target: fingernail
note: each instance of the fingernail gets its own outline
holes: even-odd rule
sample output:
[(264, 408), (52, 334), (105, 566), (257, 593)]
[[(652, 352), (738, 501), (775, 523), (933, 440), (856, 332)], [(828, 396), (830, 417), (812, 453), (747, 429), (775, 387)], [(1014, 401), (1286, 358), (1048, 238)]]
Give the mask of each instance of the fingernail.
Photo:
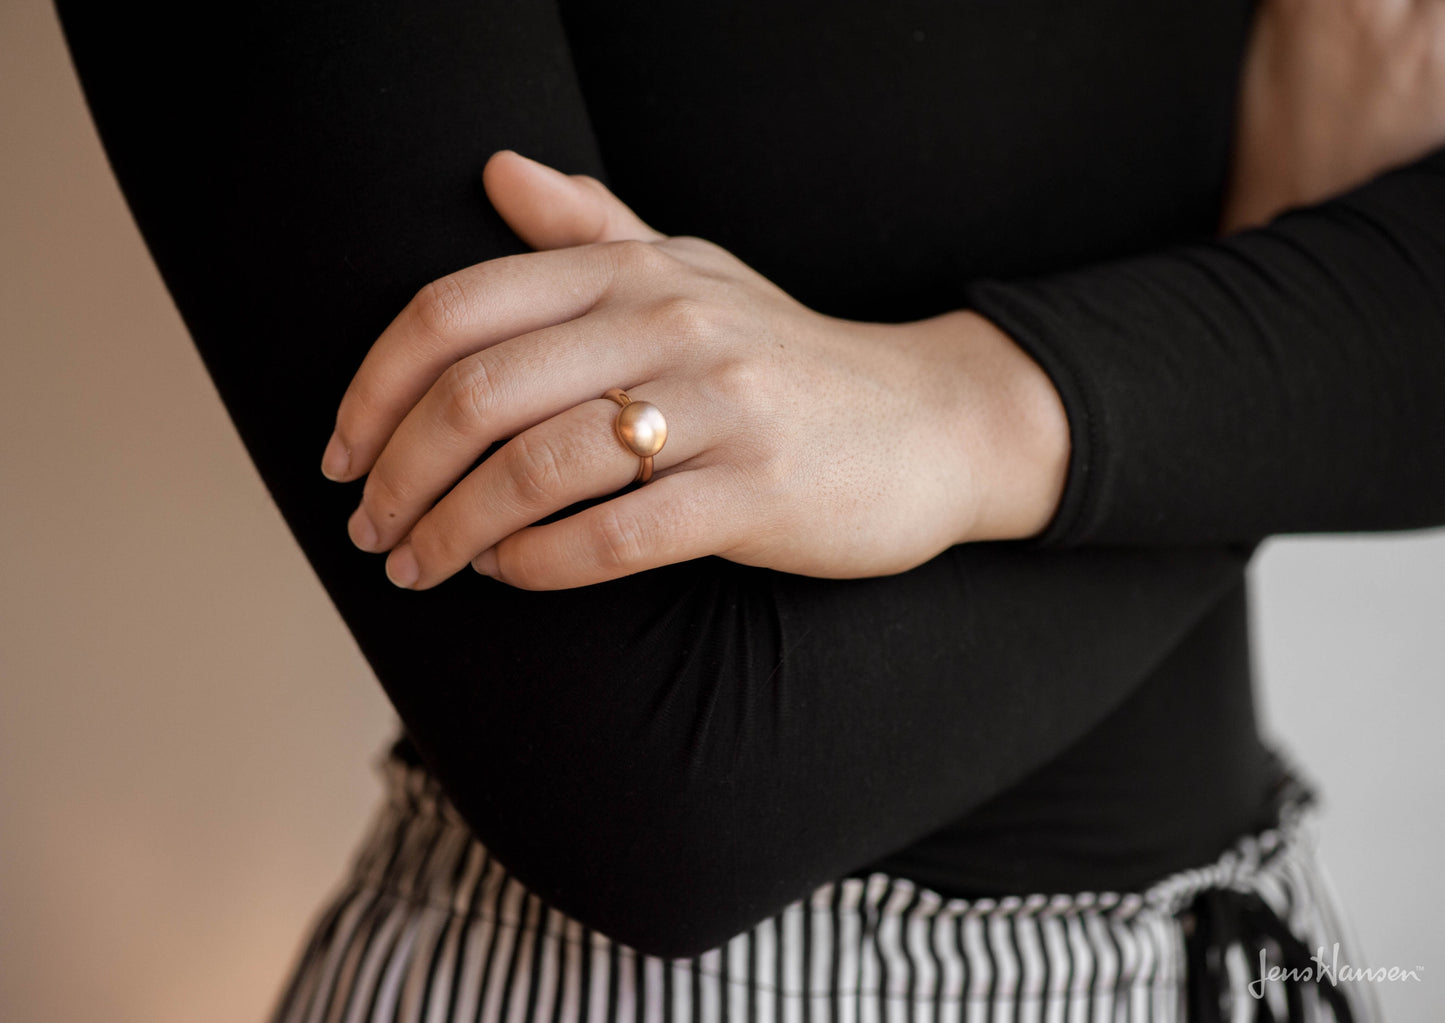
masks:
[(349, 520), (348, 525), (348, 531), (351, 538), (358, 547), (364, 550), (374, 552), (378, 543), (378, 535), (376, 527), (362, 507), (358, 507)]
[(334, 481), (341, 481), (349, 469), (350, 461), (350, 452), (338, 433), (333, 432), (326, 447), (321, 464), (321, 472), (328, 478)]
[(472, 565), (477, 572), (497, 579), (498, 567), (498, 559), (494, 548), (489, 548), (480, 554), (473, 560)]
[(410, 544), (405, 542), (392, 551), (386, 565), (386, 573), (393, 584), (403, 588), (411, 588), (419, 578), (420, 572), (418, 563)]

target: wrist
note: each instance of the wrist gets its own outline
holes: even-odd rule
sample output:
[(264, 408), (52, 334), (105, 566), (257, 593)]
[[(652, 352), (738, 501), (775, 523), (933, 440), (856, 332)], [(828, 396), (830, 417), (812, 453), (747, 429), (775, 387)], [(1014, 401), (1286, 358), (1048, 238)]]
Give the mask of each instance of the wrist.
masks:
[(1044, 532), (1058, 510), (1068, 473), (1071, 449), (1069, 420), (1062, 399), (1048, 374), (1013, 338), (987, 318), (971, 310), (959, 310), (937, 318), (954, 336), (970, 385), (955, 390), (970, 408), (954, 407), (965, 419), (955, 423), (955, 435), (965, 444), (965, 456), (973, 462), (974, 516), (960, 542), (1030, 539)]

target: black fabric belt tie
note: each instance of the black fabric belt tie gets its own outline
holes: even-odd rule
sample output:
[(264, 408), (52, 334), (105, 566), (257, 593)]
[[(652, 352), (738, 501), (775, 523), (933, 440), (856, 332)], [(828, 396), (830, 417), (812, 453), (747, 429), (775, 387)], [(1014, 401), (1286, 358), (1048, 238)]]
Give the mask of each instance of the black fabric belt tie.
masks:
[[(1301, 987), (1313, 983), (1340, 1023), (1354, 1023), (1353, 1014), (1346, 998), (1329, 976), (1321, 972), (1310, 951), (1257, 893), (1224, 888), (1212, 888), (1202, 891), (1180, 915), (1186, 936), (1190, 1020), (1200, 1023), (1220, 1023), (1231, 1016), (1225, 1002), (1231, 991), (1226, 955), (1233, 946), (1240, 946), (1251, 968), (1260, 962), (1261, 950), (1271, 966), (1281, 967), (1288, 1021), (1305, 1021)], [(1278, 1023), (1266, 997), (1253, 998), (1257, 1007), (1253, 1019), (1258, 1023)]]

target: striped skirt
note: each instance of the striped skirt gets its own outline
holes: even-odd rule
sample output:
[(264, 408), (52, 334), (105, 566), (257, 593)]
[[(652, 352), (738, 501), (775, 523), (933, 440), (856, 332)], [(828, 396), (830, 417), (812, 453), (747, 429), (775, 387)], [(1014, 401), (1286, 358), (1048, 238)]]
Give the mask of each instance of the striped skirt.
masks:
[(390, 757), (383, 762), (387, 793), (344, 884), (320, 913), (272, 1016), (273, 1023), (654, 1023), (974, 1023), (978, 1021), (1157, 1021), (1231, 1019), (1375, 1020), (1379, 1012), (1367, 982), (1328, 982), (1309, 959), (1322, 945), (1326, 960), (1363, 967), (1314, 852), (1313, 811), (1307, 794), (1287, 802), (1277, 828), (1243, 838), (1211, 864), (1166, 877), (1142, 892), (1024, 896), (969, 900), (941, 896), (906, 879), (880, 873), (828, 883), (715, 950), (682, 960), (637, 953), (555, 910), (513, 878), (474, 837), (428, 772)]

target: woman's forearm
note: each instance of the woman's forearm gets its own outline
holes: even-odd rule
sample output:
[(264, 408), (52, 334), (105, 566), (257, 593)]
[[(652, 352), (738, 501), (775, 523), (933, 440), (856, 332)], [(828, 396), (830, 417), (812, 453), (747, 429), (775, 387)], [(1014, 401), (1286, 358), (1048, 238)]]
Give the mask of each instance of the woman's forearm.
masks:
[(1072, 461), (1061, 511), (1037, 544), (1216, 544), (1284, 533), (1406, 529), (1445, 525), (1445, 475), (1438, 470), (1445, 434), (1445, 304), (1445, 148), (1336, 198), (1290, 211), (1262, 228), (1042, 277), (976, 281), (969, 289), (971, 301), (1037, 358), (1060, 388), (1071, 421)]

